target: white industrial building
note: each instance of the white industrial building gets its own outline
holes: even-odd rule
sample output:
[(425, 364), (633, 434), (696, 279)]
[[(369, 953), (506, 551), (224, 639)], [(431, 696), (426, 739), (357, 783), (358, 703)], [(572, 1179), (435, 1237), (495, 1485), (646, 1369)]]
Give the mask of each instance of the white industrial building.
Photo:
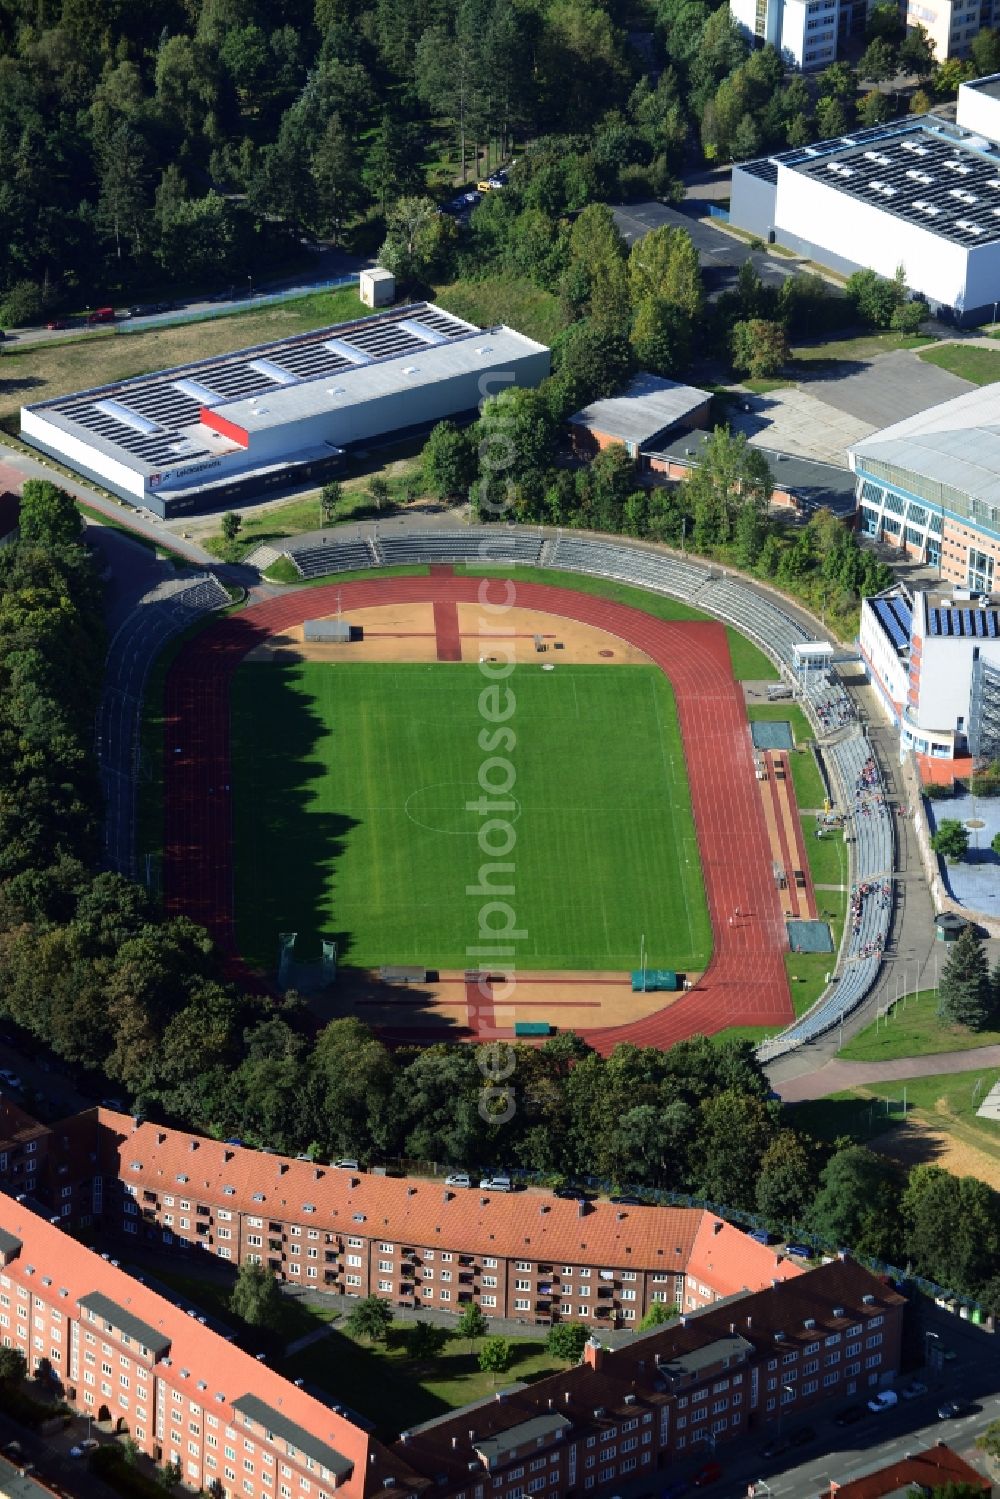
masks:
[(973, 595), (967, 590), (912, 590), (898, 584), (881, 594), (863, 600), (859, 644), (868, 673), (889, 717), (899, 729), (901, 753), (910, 751), (936, 762), (997, 757), (1000, 745), (1000, 601), (989, 595)]
[(909, 289), (926, 299), (936, 312), (959, 323), (977, 323), (993, 317), (1000, 294), (1000, 75), (961, 86), (955, 124), (930, 114), (853, 132), (846, 136), (733, 166), (730, 221), (763, 239), (784, 245), (846, 275), (867, 267), (890, 279), (902, 265)]
[(484, 331), (430, 304), (418, 304), (156, 373), (21, 408), (21, 438), (130, 501), (166, 518), (216, 508), (236, 498), (321, 478), (342, 467), (346, 452), (398, 435), (423, 432), (440, 419), (474, 413), (484, 398), (510, 385), (535, 386), (550, 373), (549, 349), (505, 326)]
[[(762, 45), (772, 44), (788, 65), (807, 70), (823, 68), (836, 59), (842, 0), (730, 0), (730, 14), (746, 36)], [(852, 9), (854, 0), (844, 0), (844, 10)]]
[(967, 57), (973, 38), (985, 27), (996, 27), (1000, 22), (1000, 3), (996, 0), (907, 0), (905, 7), (905, 23), (909, 29), (919, 24), (924, 27), (933, 46), (936, 60), (942, 62), (951, 57)]

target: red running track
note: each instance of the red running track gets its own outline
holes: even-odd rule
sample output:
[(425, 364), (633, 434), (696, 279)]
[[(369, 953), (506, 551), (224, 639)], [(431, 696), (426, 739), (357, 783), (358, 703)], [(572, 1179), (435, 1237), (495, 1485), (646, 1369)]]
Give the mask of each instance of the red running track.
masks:
[[(518, 579), (516, 604), (602, 628), (640, 649), (669, 676), (676, 699), (714, 940), (713, 960), (696, 987), (659, 1012), (628, 1024), (585, 1032), (589, 1041), (604, 1053), (620, 1042), (663, 1047), (695, 1033), (712, 1033), (736, 1025), (782, 1025), (794, 1018), (783, 960), (786, 941), (741, 691), (732, 676), (725, 630), (717, 622), (665, 622), (618, 602)], [(246, 977), (235, 948), (229, 718), (230, 680), (244, 656), (271, 635), (318, 615), (385, 604), (477, 602), (484, 579), (435, 575), (362, 580), (291, 593), (220, 620), (186, 644), (172, 665), (166, 681), (164, 882), (167, 910), (206, 925), (227, 956), (232, 971)]]

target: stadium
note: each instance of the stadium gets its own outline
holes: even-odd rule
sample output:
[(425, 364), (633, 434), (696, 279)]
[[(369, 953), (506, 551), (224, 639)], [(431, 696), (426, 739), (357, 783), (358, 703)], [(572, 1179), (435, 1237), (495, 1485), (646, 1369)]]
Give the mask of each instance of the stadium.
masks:
[[(796, 674), (803, 654), (823, 650), (778, 606), (740, 583), (655, 549), (512, 528), (384, 535), (328, 543), (322, 558), (299, 552), (296, 563), (334, 576), (209, 623), (182, 645), (166, 677), (164, 894), (168, 910), (208, 926), (242, 979), (307, 989), (318, 972), (327, 986), (323, 1014), (355, 1013), (390, 1040), (407, 1043), (576, 1031), (605, 1052), (621, 1041), (659, 1045), (736, 1026), (785, 1030), (770, 1046), (800, 1045), (863, 999), (879, 970), (891, 903), (859, 895), (839, 984), (796, 1020), (785, 959), (819, 922), (785, 750), (757, 746), (740, 678)], [(862, 779), (876, 775), (867, 739), (855, 724), (830, 750), (839, 798), (850, 806)], [(483, 844), (484, 762), (498, 760), (486, 729), (508, 753), (512, 771), (497, 783), (509, 843)], [(892, 867), (892, 827), (882, 814), (865, 820), (854, 860), (859, 875)], [(803, 703), (819, 724), (847, 699), (827, 674), (805, 674)], [(506, 738), (484, 720), (483, 693), (507, 694), (516, 701)], [(594, 575), (641, 585), (623, 602), (600, 591)]]

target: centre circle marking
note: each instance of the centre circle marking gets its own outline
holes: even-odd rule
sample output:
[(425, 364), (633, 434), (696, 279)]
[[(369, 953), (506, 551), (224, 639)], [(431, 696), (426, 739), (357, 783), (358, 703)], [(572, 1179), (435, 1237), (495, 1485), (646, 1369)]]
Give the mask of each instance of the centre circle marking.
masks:
[(404, 804), (404, 812), (410, 821), (429, 832), (461, 837), (476, 837), (484, 819), (476, 812), (466, 810), (466, 803), (477, 802), (482, 798), (493, 799), (499, 802), (514, 802), (514, 810), (510, 813), (498, 811), (489, 815), (503, 818), (513, 823), (520, 819), (522, 808), (519, 799), (511, 793), (499, 797), (485, 790), (476, 782), (459, 782), (447, 781), (423, 786), (410, 793)]

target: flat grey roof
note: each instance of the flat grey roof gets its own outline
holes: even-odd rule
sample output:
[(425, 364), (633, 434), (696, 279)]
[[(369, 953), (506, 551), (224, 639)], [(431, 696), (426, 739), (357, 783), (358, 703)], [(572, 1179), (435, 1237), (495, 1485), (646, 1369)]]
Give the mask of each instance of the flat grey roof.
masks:
[(347, 1477), (353, 1469), (353, 1463), (342, 1454), (252, 1394), (245, 1394), (232, 1401), (233, 1409), (282, 1439), (333, 1473), (339, 1478)]
[(205, 462), (236, 450), (235, 440), (201, 423), (204, 407), (250, 430), (259, 430), (398, 390), (413, 389), (461, 370), (479, 369), (545, 347), (505, 327), (484, 333), (472, 324), (428, 303), (401, 306), (370, 316), (113, 384), (82, 391), (22, 408), (101, 453), (146, 476), (163, 469), (200, 471)]
[(79, 1299), (79, 1306), (101, 1318), (113, 1327), (156, 1355), (162, 1355), (170, 1347), (170, 1338), (140, 1319), (100, 1292), (93, 1292)]
[(569, 418), (570, 423), (638, 444), (650, 440), (666, 429), (684, 420), (710, 399), (710, 393), (703, 390), (646, 373), (638, 373), (620, 395), (592, 402)]
[(475, 1440), (473, 1444), (475, 1450), (482, 1454), (488, 1463), (499, 1462), (512, 1451), (547, 1437), (552, 1437), (572, 1426), (572, 1422), (559, 1412), (550, 1412), (529, 1419), (493, 1436)]
[(1000, 74), (995, 74), (987, 77), (967, 81), (963, 86), (967, 87), (995, 99), (1000, 99)]
[(900, 470), (950, 487), (966, 496), (995, 506), (1000, 504), (1000, 382), (977, 388), (874, 433), (855, 444), (850, 451), (854, 464), (864, 467), (866, 459), (878, 461)]
[(745, 1338), (737, 1334), (716, 1339), (698, 1348), (672, 1358), (667, 1362), (661, 1361), (657, 1369), (661, 1375), (672, 1378), (696, 1376), (706, 1369), (726, 1360), (741, 1360), (753, 1351), (753, 1345)]

